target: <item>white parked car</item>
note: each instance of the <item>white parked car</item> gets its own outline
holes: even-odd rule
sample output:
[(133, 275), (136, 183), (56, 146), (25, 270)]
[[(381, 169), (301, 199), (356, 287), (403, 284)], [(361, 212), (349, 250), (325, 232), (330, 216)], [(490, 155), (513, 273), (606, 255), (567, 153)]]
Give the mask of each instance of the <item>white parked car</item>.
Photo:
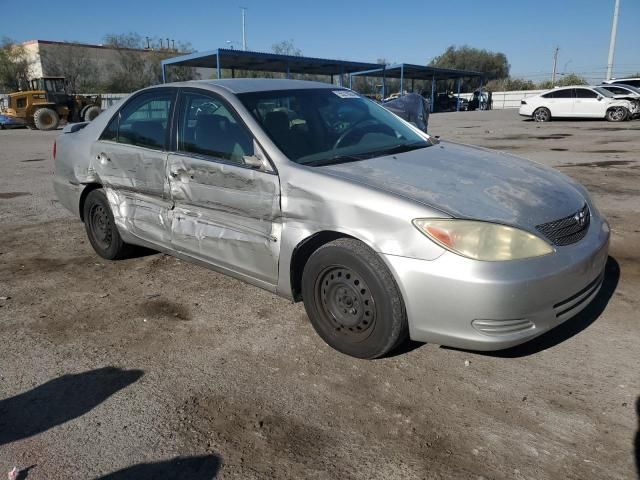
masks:
[(637, 109), (636, 105), (630, 101), (617, 99), (608, 91), (599, 87), (583, 86), (568, 86), (554, 89), (522, 100), (519, 115), (530, 117), (539, 122), (549, 121), (553, 118), (605, 118), (609, 121), (624, 121)]
[(640, 89), (629, 85), (621, 84), (603, 84), (598, 87), (608, 91), (617, 99), (622, 99), (630, 101), (633, 105), (630, 114), (630, 118), (636, 118), (640, 116)]
[(636, 99), (640, 98), (640, 89), (629, 85), (619, 84), (603, 84), (599, 86), (599, 87), (608, 91), (613, 94), (617, 98), (631, 98)]
[(640, 88), (640, 77), (630, 77), (628, 78), (624, 78), (608, 80), (607, 80), (602, 83), (621, 85), (619, 84), (634, 86), (632, 87)]

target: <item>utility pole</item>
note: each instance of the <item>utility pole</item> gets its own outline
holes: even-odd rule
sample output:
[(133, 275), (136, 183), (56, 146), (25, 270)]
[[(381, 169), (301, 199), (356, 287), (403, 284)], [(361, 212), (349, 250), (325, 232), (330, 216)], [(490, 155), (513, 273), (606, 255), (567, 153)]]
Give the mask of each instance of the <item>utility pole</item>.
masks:
[(554, 51), (553, 61), (552, 80), (552, 86), (555, 86), (557, 69), (557, 61), (558, 57), (559, 47), (556, 47)]
[(620, 0), (615, 0), (615, 3), (613, 19), (608, 57), (607, 72), (606, 80), (610, 80), (612, 78), (614, 58), (617, 30), (618, 19), (619, 17)]
[(243, 50), (245, 51), (247, 50), (246, 35), (246, 12), (247, 8), (245, 7), (240, 7), (242, 11), (242, 38)]

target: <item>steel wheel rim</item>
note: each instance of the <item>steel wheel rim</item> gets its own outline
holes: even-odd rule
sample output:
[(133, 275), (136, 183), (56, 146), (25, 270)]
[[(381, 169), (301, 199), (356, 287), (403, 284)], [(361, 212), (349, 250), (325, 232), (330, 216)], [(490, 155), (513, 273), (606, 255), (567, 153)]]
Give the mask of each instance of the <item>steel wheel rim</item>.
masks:
[(96, 242), (101, 248), (106, 250), (111, 246), (112, 238), (112, 232), (110, 219), (106, 210), (102, 205), (97, 204), (92, 206), (89, 217), (90, 225), (93, 236)]
[(333, 335), (338, 336), (347, 341), (355, 343), (362, 341), (370, 336), (376, 321), (375, 303), (371, 291), (365, 281), (351, 269), (341, 266), (333, 266), (325, 269), (318, 277), (316, 284), (316, 301), (323, 319), (330, 328)]

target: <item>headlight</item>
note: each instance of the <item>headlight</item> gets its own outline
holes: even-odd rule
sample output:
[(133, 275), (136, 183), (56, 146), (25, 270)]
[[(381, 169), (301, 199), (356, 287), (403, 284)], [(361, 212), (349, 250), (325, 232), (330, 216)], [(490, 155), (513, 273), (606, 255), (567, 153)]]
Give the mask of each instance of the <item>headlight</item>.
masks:
[(456, 254), (477, 260), (490, 261), (504, 261), (541, 256), (554, 252), (553, 247), (539, 237), (523, 230), (503, 225), (478, 221), (451, 219), (416, 219), (412, 222), (422, 233), (438, 244)]

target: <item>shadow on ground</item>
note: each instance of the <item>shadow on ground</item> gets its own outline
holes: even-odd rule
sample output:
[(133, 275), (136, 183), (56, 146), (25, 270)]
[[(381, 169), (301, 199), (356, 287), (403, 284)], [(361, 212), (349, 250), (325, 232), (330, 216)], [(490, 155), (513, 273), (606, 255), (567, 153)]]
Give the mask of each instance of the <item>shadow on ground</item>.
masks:
[(151, 463), (138, 464), (106, 475), (98, 478), (95, 480), (128, 480), (132, 479), (141, 480), (211, 480), (216, 478), (221, 466), (222, 462), (220, 457), (216, 455), (202, 455), (204, 456), (184, 457), (179, 457), (166, 461)]
[(142, 370), (124, 370), (112, 367), (106, 367), (77, 374), (62, 376), (18, 395), (0, 401), (0, 445), (33, 436), (85, 414), (117, 392), (135, 382), (144, 374)]
[[(581, 332), (595, 322), (603, 312), (616, 289), (620, 278), (620, 268), (618, 263), (613, 257), (609, 256), (605, 268), (605, 273), (602, 286), (599, 293), (588, 306), (574, 317), (529, 342), (504, 350), (487, 352), (473, 351), (472, 353), (479, 355), (506, 358), (516, 358), (531, 355), (558, 345)], [(466, 351), (465, 349), (451, 349)]]

